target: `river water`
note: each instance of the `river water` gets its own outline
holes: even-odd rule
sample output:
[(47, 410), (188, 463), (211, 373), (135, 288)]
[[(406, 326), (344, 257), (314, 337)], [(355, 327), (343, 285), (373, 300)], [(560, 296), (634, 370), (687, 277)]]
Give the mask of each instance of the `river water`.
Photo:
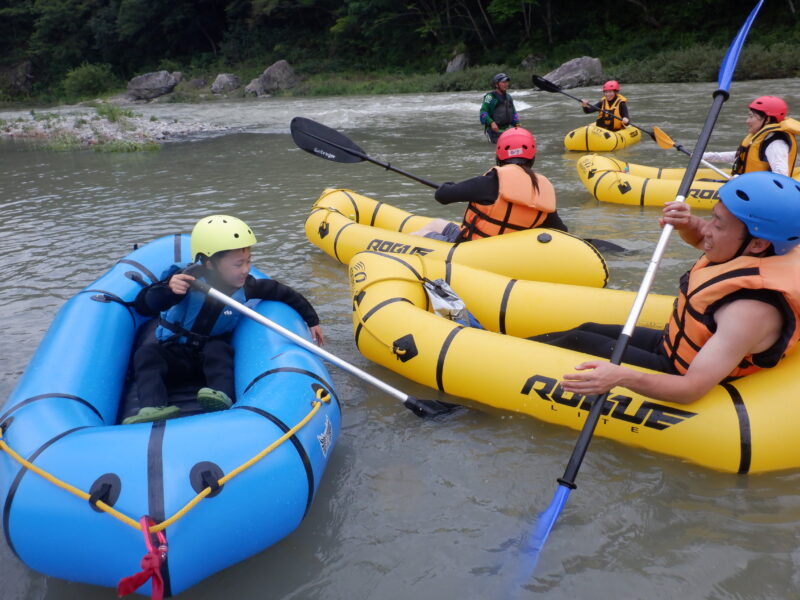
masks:
[[(549, 539), (533, 577), (521, 548), (539, 512), (549, 505), (577, 433), (528, 418), (463, 410), (438, 422), (420, 421), (393, 399), (341, 372), (333, 372), (344, 409), (343, 430), (311, 511), (298, 530), (272, 548), (201, 583), (180, 597), (193, 600), (227, 597), (326, 600), (432, 598), (789, 598), (800, 593), (800, 472), (745, 476), (722, 474), (601, 439), (594, 440), (569, 501)], [(330, 351), (410, 394), (434, 398), (437, 394), (366, 361), (353, 346), (346, 269), (306, 242), (302, 225), (310, 205), (325, 187), (347, 187), (415, 212), (458, 219), (460, 208), (436, 205), (430, 189), (370, 164), (330, 163), (296, 149), (288, 133), (289, 120), (296, 115), (314, 119), (345, 133), (370, 155), (435, 181), (456, 181), (481, 173), (492, 164), (492, 151), (476, 120), (482, 92), (475, 93), (261, 100), (193, 105), (168, 104), (133, 107), (146, 116), (197, 120), (231, 127), (231, 133), (168, 143), (158, 152), (132, 154), (48, 153), (27, 142), (0, 140), (0, 348), (0, 399), (9, 395), (60, 305), (137, 244), (176, 231), (189, 231), (196, 220), (209, 213), (233, 213), (248, 222), (260, 238), (253, 257), (260, 268), (304, 293), (319, 311)], [(564, 95), (512, 89), (523, 124), (535, 132), (538, 144), (536, 168), (555, 182), (562, 219), (579, 235), (610, 240), (632, 251), (608, 256), (612, 288), (636, 289), (658, 238), (657, 209), (598, 204), (582, 186), (573, 167), (578, 155), (563, 152), (563, 133), (590, 120)], [(624, 85), (635, 124), (658, 126), (691, 148), (707, 115), (714, 85)], [(45, 578), (22, 565), (4, 545), (0, 548), (0, 597), (11, 600), (107, 599), (116, 596), (111, 590)], [(746, 104), (760, 93), (782, 95), (792, 107), (800, 107), (800, 80), (734, 82), (708, 149), (733, 150), (745, 133)], [(678, 277), (698, 254), (673, 238), (654, 286), (657, 292), (674, 293)], [(645, 141), (615, 155), (624, 160), (658, 166), (686, 166), (687, 157)], [(598, 89), (578, 89), (572, 94), (599, 99)], [(0, 112), (0, 118), (15, 118), (15, 112)]]

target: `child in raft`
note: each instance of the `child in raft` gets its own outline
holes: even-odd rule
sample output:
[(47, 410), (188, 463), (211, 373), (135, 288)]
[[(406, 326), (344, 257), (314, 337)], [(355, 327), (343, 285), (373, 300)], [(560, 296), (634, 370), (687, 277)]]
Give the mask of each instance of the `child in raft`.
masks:
[(797, 152), (796, 130), (797, 122), (792, 119), (786, 119), (789, 107), (782, 98), (771, 96), (760, 96), (748, 105), (749, 110), (746, 121), (748, 132), (736, 151), (720, 152), (704, 152), (703, 159), (712, 162), (723, 162), (732, 163), (732, 175), (738, 175), (749, 172), (766, 171), (788, 176), (792, 176)]
[(604, 98), (592, 106), (587, 100), (582, 99), (583, 112), (588, 114), (593, 112), (598, 111), (596, 126), (613, 131), (619, 130), (628, 125), (629, 121), (629, 115), (627, 103), (627, 99), (619, 93), (620, 89), (620, 84), (615, 80), (609, 80), (603, 85), (602, 89)]
[(250, 275), (251, 249), (256, 239), (250, 228), (238, 218), (224, 215), (213, 215), (198, 221), (191, 234), (191, 250), (194, 263), (182, 271), (177, 270), (163, 280), (143, 288), (136, 297), (134, 307), (144, 316), (159, 316), (155, 343), (145, 343), (134, 353), (133, 364), (140, 407), (137, 413), (124, 419), (123, 424), (144, 423), (177, 417), (181, 411), (178, 406), (168, 404), (167, 379), (191, 378), (199, 373), (203, 374), (207, 386), (197, 392), (197, 401), (207, 412), (229, 409), (234, 399), (233, 359), (234, 351), (229, 340), (241, 314), (190, 287), (196, 278), (243, 303), (253, 299), (282, 301), (296, 310), (308, 325), (312, 338), (320, 346), (324, 340), (316, 311), (303, 296), (291, 288), (272, 279), (257, 279)]

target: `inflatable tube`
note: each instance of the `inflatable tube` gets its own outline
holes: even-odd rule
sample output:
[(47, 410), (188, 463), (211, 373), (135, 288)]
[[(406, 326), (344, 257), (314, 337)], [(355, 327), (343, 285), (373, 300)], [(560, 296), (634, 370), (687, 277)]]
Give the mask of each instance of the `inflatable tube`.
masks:
[[(675, 199), (685, 169), (675, 168), (660, 168), (634, 164), (608, 157), (593, 154), (581, 157), (576, 163), (578, 174), (583, 184), (598, 201), (643, 206), (661, 206), (665, 203)], [(718, 199), (718, 189), (727, 181), (710, 168), (699, 168), (687, 194), (686, 201), (691, 207), (710, 210)], [(794, 179), (800, 179), (800, 166), (793, 173)]]
[(408, 233), (419, 230), (432, 219), (419, 216), (348, 190), (328, 188), (316, 201), (305, 223), (306, 236), (311, 242), (337, 261), (347, 264), (358, 251), (371, 250), (400, 255), (423, 255), (437, 258), (449, 264), (460, 263), (518, 278), (560, 282), (601, 287), (607, 284), (608, 272), (603, 256), (589, 243), (568, 233), (542, 228), (517, 232), (456, 244), (415, 236)]
[[(425, 257), (396, 256), (364, 251), (350, 262), (350, 278), (354, 300), (354, 337), (359, 350), (371, 360), (414, 381), (485, 406), (525, 414), (547, 422), (581, 429), (588, 410), (585, 397), (564, 392), (558, 383), (563, 375), (573, 371), (576, 364), (596, 357), (527, 340), (528, 336), (571, 328), (587, 321), (624, 324), (635, 293), (542, 282), (520, 281), (459, 265), (452, 265), (449, 283), (486, 330), (463, 326), (427, 311), (428, 301), (420, 279), (442, 277), (445, 265)], [(800, 421), (800, 404), (793, 401), (800, 391), (796, 374), (800, 364), (800, 352), (795, 351), (777, 366), (715, 388), (703, 398), (686, 406), (655, 400), (618, 388), (612, 391), (595, 434), (620, 442), (683, 459), (725, 472), (752, 473), (800, 467), (800, 443), (796, 435), (796, 423)], [(668, 319), (674, 298), (650, 294), (638, 325), (661, 329)]]
[[(234, 333), (236, 403), (231, 410), (152, 423), (120, 426), (117, 419), (132, 346), (137, 329), (147, 322), (129, 306), (144, 283), (155, 282), (172, 263), (185, 264), (189, 255), (189, 235), (162, 238), (122, 258), (109, 272), (70, 299), (59, 312), (0, 415), (4, 443), (36, 467), (88, 494), (93, 494), (136, 523), (147, 514), (159, 524), (175, 514), (199, 493), (276, 442), (273, 451), (211, 493), (164, 530), (169, 549), (161, 570), (167, 595), (176, 595), (210, 575), (267, 548), (293, 531), (308, 511), (340, 428), (340, 406), (329, 375), (319, 359), (249, 319), (241, 318)], [(30, 568), (50, 576), (114, 588), (120, 579), (138, 572), (146, 551), (143, 533), (14, 461), (9, 452), (1, 452), (0, 461), (4, 531), (9, 548)], [(300, 335), (309, 336), (305, 323), (289, 306), (275, 302), (259, 302), (257, 310)], [(284, 442), (277, 441), (315, 409), (309, 421)], [(150, 594), (149, 583), (138, 592)]]
[(579, 127), (567, 133), (564, 139), (565, 148), (570, 151), (597, 152), (610, 152), (631, 146), (640, 142), (642, 137), (642, 132), (637, 128), (630, 126), (614, 131), (606, 129), (591, 124)]
[[(578, 174), (583, 184), (598, 201), (641, 206), (660, 206), (676, 197), (682, 175), (683, 169), (658, 169), (633, 165), (598, 155), (587, 155), (580, 158), (576, 163)], [(686, 196), (686, 201), (691, 207), (710, 210), (718, 199), (718, 189), (726, 182), (723, 178), (709, 169), (700, 169)]]

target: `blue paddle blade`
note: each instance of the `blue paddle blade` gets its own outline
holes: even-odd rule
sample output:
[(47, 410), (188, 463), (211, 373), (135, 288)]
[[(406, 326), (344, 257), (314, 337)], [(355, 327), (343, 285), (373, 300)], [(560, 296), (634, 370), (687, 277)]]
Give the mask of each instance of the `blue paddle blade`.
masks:
[(732, 42), (724, 58), (719, 72), (718, 83), (719, 89), (728, 92), (731, 84), (733, 74), (737, 64), (739, 55), (750, 28), (757, 14), (763, 3), (763, 0), (759, 0), (735, 38)]
[(537, 563), (542, 549), (547, 539), (566, 503), (571, 491), (571, 489), (563, 485), (559, 485), (550, 504), (546, 510), (541, 513), (537, 521), (536, 526), (529, 539), (526, 549), (531, 554), (531, 561), (527, 568), (530, 575), (535, 569)]

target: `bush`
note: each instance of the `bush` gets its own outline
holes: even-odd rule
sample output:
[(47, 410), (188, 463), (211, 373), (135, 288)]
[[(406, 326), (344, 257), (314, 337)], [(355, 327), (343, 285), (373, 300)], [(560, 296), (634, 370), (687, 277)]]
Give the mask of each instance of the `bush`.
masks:
[(606, 72), (612, 72), (620, 79), (626, 82), (649, 83), (691, 82), (712, 81), (716, 79), (725, 49), (721, 48), (715, 48), (704, 45), (698, 45), (676, 50), (669, 50), (657, 53), (649, 58), (637, 60), (606, 68)]
[(500, 71), (510, 75), (512, 82), (511, 93), (516, 89), (525, 89), (531, 86), (529, 72), (519, 67), (495, 64), (467, 68), (459, 72), (442, 74), (437, 72), (409, 74), (382, 72), (348, 72), (310, 75), (296, 88), (279, 93), (298, 96), (416, 93), (464, 91), (474, 91), (485, 92), (491, 90), (491, 77)]
[(82, 147), (82, 143), (78, 136), (70, 132), (64, 131), (60, 131), (52, 135), (48, 141), (43, 145), (44, 149), (55, 152), (65, 152), (75, 150)]
[(92, 150), (96, 152), (115, 153), (137, 152), (146, 151), (151, 152), (160, 150), (160, 145), (153, 141), (114, 140), (110, 140), (105, 142), (92, 146)]
[[(613, 73), (626, 82), (654, 83), (705, 81), (714, 81), (717, 77), (725, 48), (699, 44), (676, 50), (667, 50), (639, 60), (622, 62), (615, 66), (609, 66), (605, 71)], [(734, 75), (737, 80), (762, 79), (794, 77), (800, 74), (800, 56), (796, 51), (796, 47), (787, 43), (777, 43), (770, 46), (752, 44), (744, 46)]]
[(99, 103), (94, 106), (98, 116), (106, 119), (111, 122), (118, 122), (122, 117), (131, 118), (135, 116), (135, 113), (131, 110), (122, 108), (113, 104), (107, 103)]
[(112, 90), (119, 84), (112, 72), (109, 64), (94, 64), (84, 63), (69, 71), (62, 82), (65, 93), (72, 98), (82, 98), (95, 97)]

